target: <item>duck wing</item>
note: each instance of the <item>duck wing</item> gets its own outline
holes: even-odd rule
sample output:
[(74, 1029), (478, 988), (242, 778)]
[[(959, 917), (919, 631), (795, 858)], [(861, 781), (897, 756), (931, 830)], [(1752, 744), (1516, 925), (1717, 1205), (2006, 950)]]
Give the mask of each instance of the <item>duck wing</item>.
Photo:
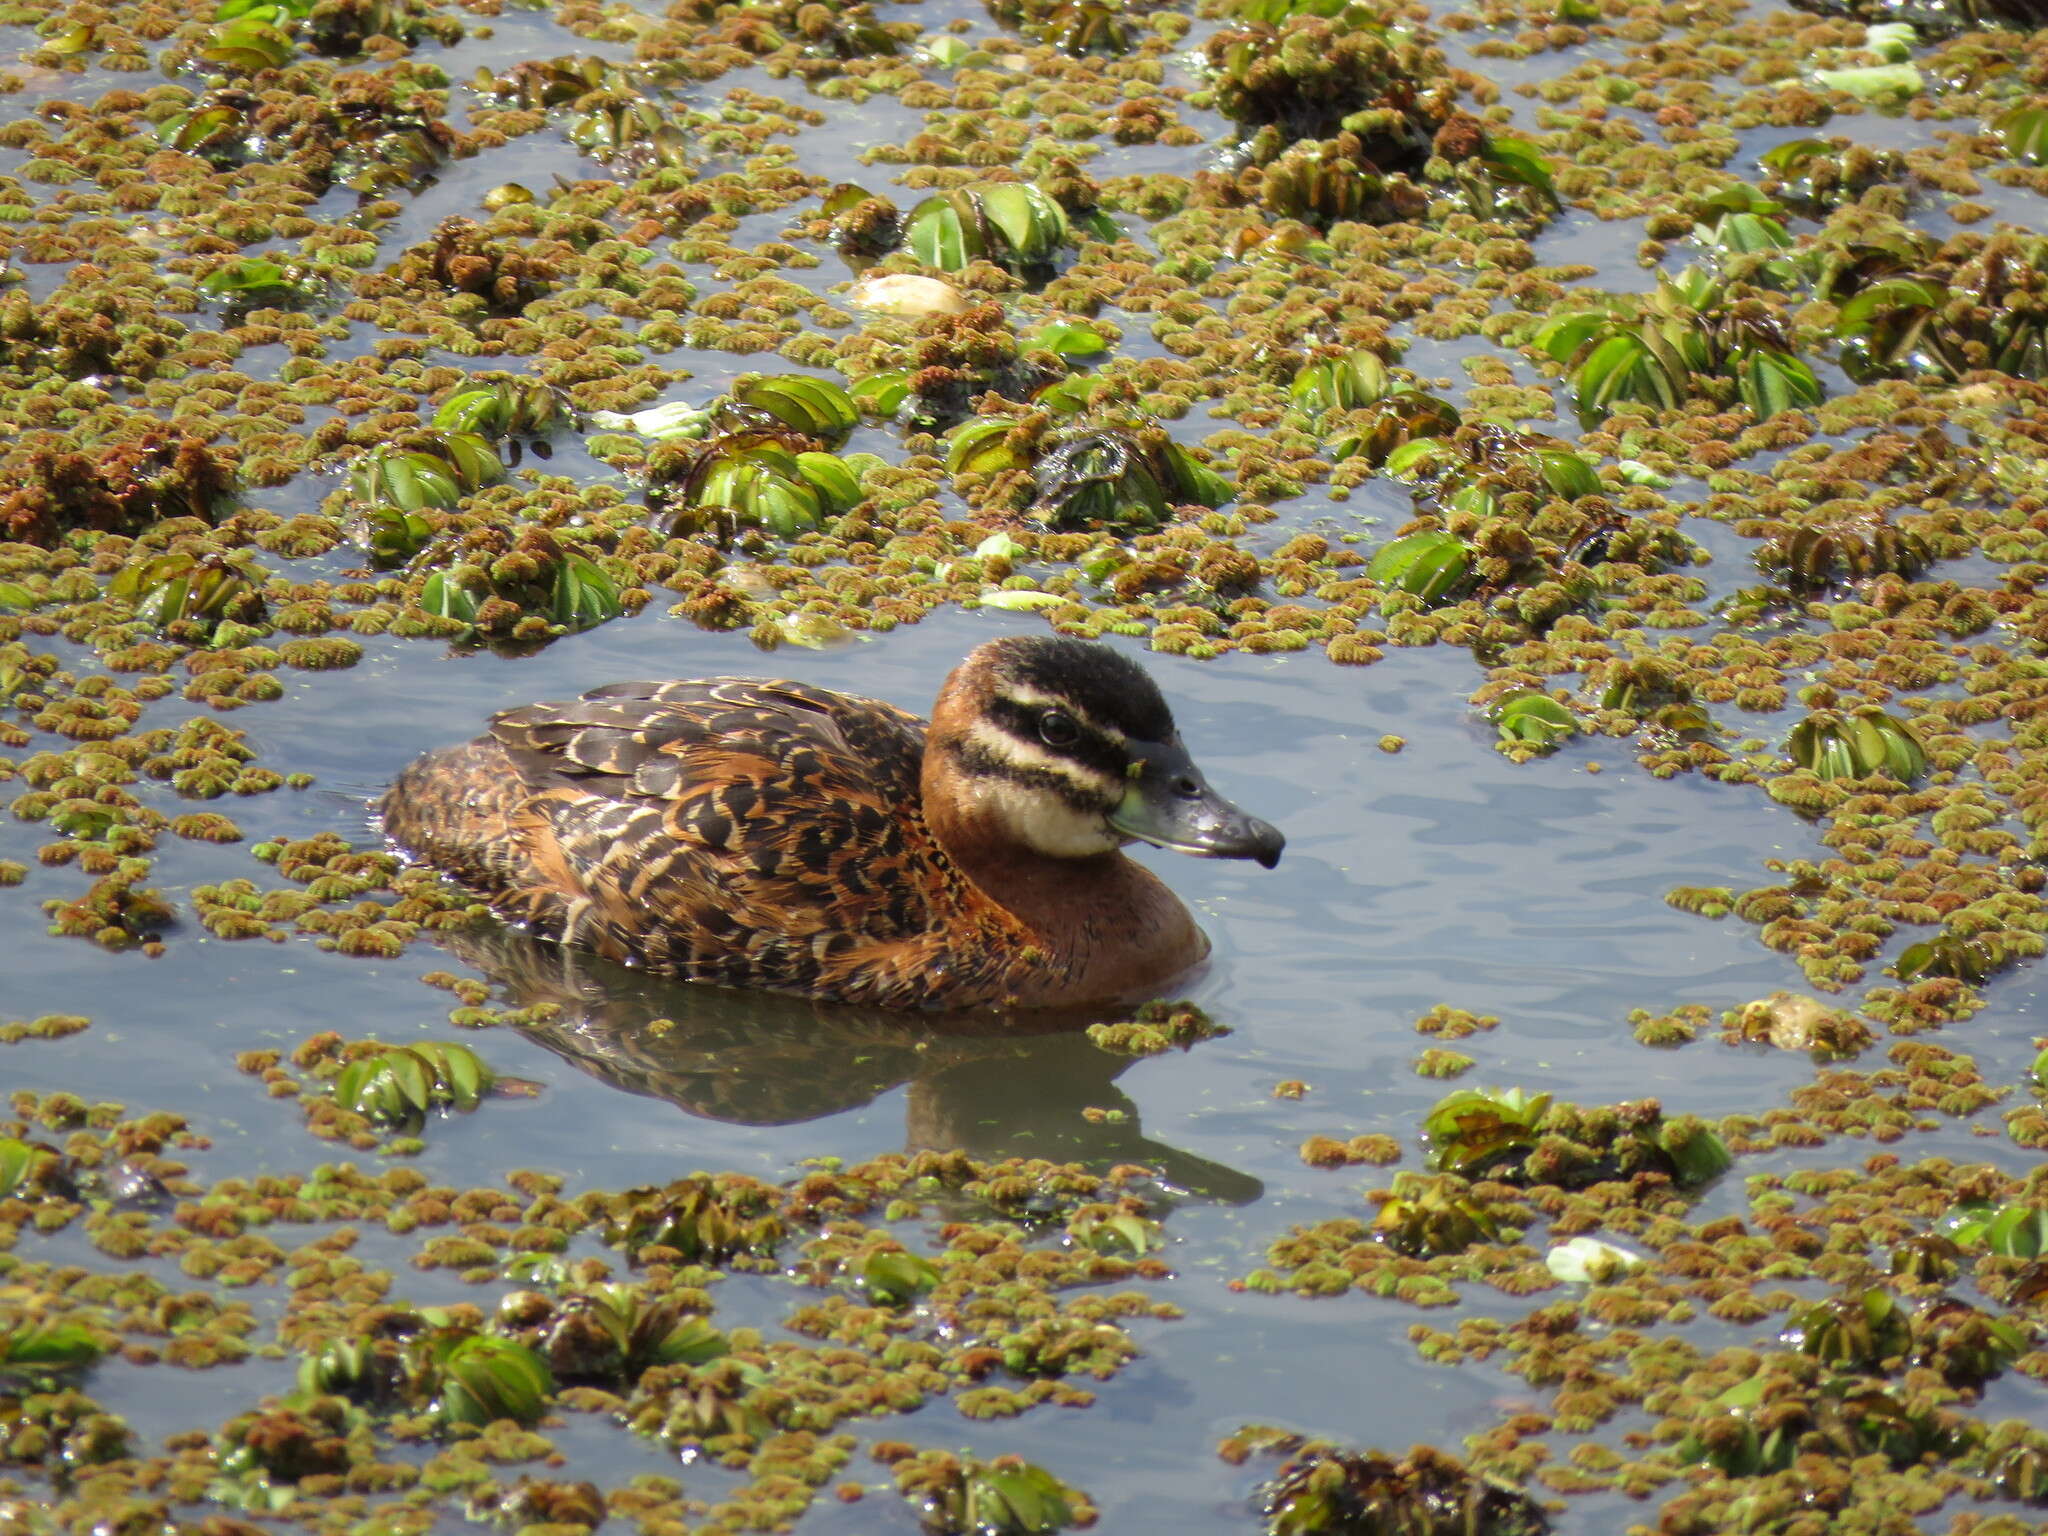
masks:
[(862, 956), (908, 958), (940, 934), (960, 881), (924, 824), (919, 804), (925, 723), (891, 706), (790, 682), (722, 679), (612, 684), (567, 703), (534, 704), (494, 716), (490, 735), (523, 780), (528, 796), (522, 830), (536, 866), (574, 882), (562, 936), (622, 958), (699, 979), (852, 997), (865, 990), (850, 979)]

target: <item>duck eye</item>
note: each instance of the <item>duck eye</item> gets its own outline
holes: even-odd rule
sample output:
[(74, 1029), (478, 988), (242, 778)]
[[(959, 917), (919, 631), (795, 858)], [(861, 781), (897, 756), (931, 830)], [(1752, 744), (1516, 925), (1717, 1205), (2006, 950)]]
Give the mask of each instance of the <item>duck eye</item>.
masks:
[(1059, 747), (1073, 744), (1079, 737), (1079, 727), (1071, 716), (1057, 709), (1049, 709), (1039, 719), (1038, 728), (1041, 739), (1048, 745)]

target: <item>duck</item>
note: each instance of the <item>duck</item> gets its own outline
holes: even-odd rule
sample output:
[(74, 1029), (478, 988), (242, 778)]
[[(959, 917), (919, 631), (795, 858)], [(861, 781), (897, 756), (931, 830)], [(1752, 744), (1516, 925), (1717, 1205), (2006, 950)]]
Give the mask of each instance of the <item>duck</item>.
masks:
[(494, 714), (484, 736), (426, 753), (401, 772), (377, 804), (385, 835), (401, 852), (441, 870), (526, 933), (647, 971), (708, 983), (896, 1011), (1053, 1010), (1145, 996), (1203, 962), (1210, 942), (1166, 883), (1123, 851), (1136, 841), (1194, 855), (1278, 864), (1283, 834), (1219, 796), (1193, 762), (1158, 686), (1142, 666), (1109, 645), (1058, 636), (1007, 636), (979, 645), (944, 680), (929, 722), (886, 703), (793, 681), (728, 677), (608, 684), (567, 702), (540, 702)]

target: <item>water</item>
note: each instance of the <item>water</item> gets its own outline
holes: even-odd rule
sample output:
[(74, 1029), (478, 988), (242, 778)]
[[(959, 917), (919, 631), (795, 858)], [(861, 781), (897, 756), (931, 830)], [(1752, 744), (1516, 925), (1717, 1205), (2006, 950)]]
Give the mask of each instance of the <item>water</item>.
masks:
[[(1347, 670), (1312, 654), (1199, 662), (1147, 656), (1197, 760), (1222, 792), (1289, 834), (1279, 870), (1138, 852), (1199, 914), (1215, 953), (1181, 990), (1230, 1029), (1228, 1036), (1145, 1061), (1110, 1056), (1079, 1034), (999, 1035), (844, 1015), (579, 965), (508, 936), (415, 946), (389, 963), (322, 952), (309, 941), (224, 943), (186, 920), (156, 960), (47, 937), (39, 902), (85, 885), (77, 871), (43, 871), (0, 895), (0, 1017), (88, 1013), (89, 1030), (0, 1052), (5, 1087), (179, 1112), (208, 1144), (183, 1156), (200, 1180), (303, 1171), (342, 1154), (306, 1135), (301, 1107), (234, 1069), (242, 1052), (291, 1049), (320, 1031), (397, 1043), (458, 1038), (429, 970), (489, 978), (505, 1003), (559, 997), (571, 1005), (554, 1028), (461, 1035), (497, 1069), (538, 1089), (431, 1123), (412, 1165), (429, 1180), (465, 1189), (528, 1168), (561, 1176), (569, 1193), (656, 1184), (701, 1168), (788, 1180), (809, 1161), (928, 1147), (1155, 1167), (1172, 1194), (1166, 1279), (1148, 1288), (1185, 1316), (1130, 1325), (1142, 1352), (1083, 1413), (1041, 1408), (1012, 1421), (974, 1422), (943, 1399), (910, 1416), (848, 1426), (862, 1437), (1022, 1454), (1095, 1495), (1106, 1531), (1243, 1532), (1258, 1468), (1219, 1461), (1213, 1444), (1245, 1422), (1264, 1422), (1398, 1452), (1419, 1441), (1449, 1448), (1543, 1396), (1494, 1363), (1445, 1368), (1421, 1360), (1407, 1330), (1454, 1317), (1357, 1295), (1318, 1301), (1232, 1290), (1291, 1226), (1373, 1212), (1366, 1194), (1397, 1169), (1310, 1169), (1297, 1151), (1311, 1135), (1395, 1137), (1404, 1170), (1425, 1165), (1416, 1127), (1452, 1084), (1416, 1074), (1417, 1055), (1440, 1043), (1477, 1059), (1461, 1084), (1519, 1087), (1590, 1105), (1646, 1098), (1708, 1117), (1775, 1107), (1814, 1076), (1805, 1057), (1713, 1041), (1654, 1051), (1631, 1038), (1630, 1010), (1731, 1009), (1780, 989), (1808, 990), (1797, 965), (1733, 918), (1713, 923), (1664, 903), (1672, 887), (1769, 885), (1768, 861), (1826, 857), (1817, 829), (1750, 788), (1648, 776), (1627, 743), (1578, 737), (1549, 759), (1511, 766), (1466, 700), (1480, 678), (1469, 653), (1439, 645)], [(193, 886), (253, 874), (249, 843), (328, 831), (370, 845), (369, 800), (415, 754), (471, 736), (492, 711), (628, 678), (776, 673), (926, 711), (951, 666), (981, 640), (1040, 627), (1025, 616), (955, 611), (835, 650), (775, 654), (666, 616), (662, 605), (519, 658), (380, 637), (349, 672), (284, 675), (286, 698), (233, 715), (265, 765), (316, 783), (226, 805), (248, 841), (222, 847), (163, 838), (156, 882), (188, 914)], [(210, 1428), (292, 1383), (291, 1361), (260, 1360), (204, 1373), (104, 1363), (88, 1384), (153, 1449), (179, 1430)], [(445, 168), (384, 234), (388, 256), (500, 181), (595, 175), (594, 164), (546, 134)], [(2020, 1082), (2043, 1022), (2035, 971), (1994, 983), (1986, 1011), (1947, 1038), (1996, 1083)], [(1541, 261), (1594, 263), (1603, 292), (1643, 292), (1637, 226), (1571, 211), (1535, 243)], [(893, 168), (858, 164), (859, 148), (912, 135), (924, 116), (879, 97), (869, 110), (820, 103), (860, 132), (806, 134), (801, 163), (882, 189)], [(608, 1487), (678, 1466), (671, 1452), (575, 1414), (550, 1434), (570, 1470)], [(452, 76), (561, 52), (626, 56), (516, 10), (445, 59)], [(1303, 525), (1343, 531), (1407, 516), (1407, 494), (1377, 481), (1342, 507), (1312, 493), (1247, 542), (1263, 548)], [(1750, 1155), (1700, 1199), (1691, 1220), (1748, 1210), (1743, 1176), (1852, 1165), (1875, 1147), (1843, 1143)], [(410, 1243), (372, 1228), (357, 1256), (397, 1271), (394, 1301), (490, 1303), (498, 1290), (409, 1266)], [(1994, 1110), (1912, 1138), (1909, 1149), (2027, 1173), (2039, 1155), (1974, 1131)], [(800, 1525), (809, 1534), (909, 1528), (894, 1501), (818, 1502)], [(719, 1293), (719, 1319), (778, 1330), (791, 1296), (770, 1281), (732, 1280)], [(1753, 582), (1740, 542), (1716, 525), (1688, 529), (1720, 557), (1706, 573), (1718, 594)], [(1208, 150), (1108, 150), (1095, 173), (1193, 169)], [(1414, 1021), (1440, 1005), (1498, 1018), (1498, 1026), (1451, 1043), (1417, 1034)], [(91, 1266), (107, 1261), (73, 1232), (20, 1239), (14, 1257)], [(1643, 1516), (1640, 1507), (1598, 1497), (1570, 1504), (1559, 1528), (1594, 1533)], [(1516, 1298), (1472, 1285), (1455, 1316), (1513, 1319), (1561, 1294)], [(2042, 1388), (2016, 1374), (1995, 1385), (1988, 1416), (2042, 1417)], [(668, 397), (699, 399), (760, 358), (691, 357), (696, 377)], [(1700, 1347), (1771, 1340), (1777, 1317), (1749, 1326), (1697, 1320), (1685, 1332)], [(1408, 364), (1433, 374), (1492, 347), (1473, 338), (1417, 346)], [(0, 820), (0, 857), (32, 862), (42, 827)], [(1930, 143), (1931, 125), (1867, 116), (1856, 124), (1901, 145)], [(736, 245), (778, 238), (802, 207), (748, 219)], [(2039, 214), (2033, 193), (1987, 188), (1997, 219)], [(739, 85), (796, 99), (802, 87), (734, 73), (704, 95)], [(1509, 84), (1567, 67), (1568, 54), (1505, 68)], [(279, 1287), (246, 1293), (267, 1328), (283, 1309)], [(549, 468), (587, 478), (604, 473), (571, 446)], [(832, 257), (793, 280), (825, 288), (847, 275)], [(688, 1469), (692, 1497), (729, 1484), (727, 1473)], [(171, 699), (151, 708), (150, 726), (201, 712)], [(2002, 571), (1974, 561), (1944, 573), (1991, 584)], [(309, 477), (263, 501), (295, 511)], [(1736, 171), (1784, 130), (1750, 134)], [(137, 793), (173, 813), (191, 808), (148, 784)], [(188, 1289), (170, 1261), (132, 1266)], [(47, 294), (62, 271), (30, 267), (34, 294)], [(1786, 721), (1756, 717), (1743, 727), (1777, 740)], [(1130, 318), (1132, 352), (1150, 341), (1141, 316)]]

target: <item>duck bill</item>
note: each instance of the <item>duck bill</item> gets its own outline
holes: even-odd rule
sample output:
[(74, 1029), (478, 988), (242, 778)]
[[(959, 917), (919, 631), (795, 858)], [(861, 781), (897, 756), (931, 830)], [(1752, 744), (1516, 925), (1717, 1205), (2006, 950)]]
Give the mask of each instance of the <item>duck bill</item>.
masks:
[(1178, 741), (1167, 743), (1132, 743), (1132, 756), (1139, 760), (1121, 802), (1108, 818), (1110, 826), (1122, 835), (1176, 851), (1204, 857), (1253, 859), (1268, 869), (1278, 864), (1286, 839), (1275, 827), (1242, 811), (1214, 791)]

